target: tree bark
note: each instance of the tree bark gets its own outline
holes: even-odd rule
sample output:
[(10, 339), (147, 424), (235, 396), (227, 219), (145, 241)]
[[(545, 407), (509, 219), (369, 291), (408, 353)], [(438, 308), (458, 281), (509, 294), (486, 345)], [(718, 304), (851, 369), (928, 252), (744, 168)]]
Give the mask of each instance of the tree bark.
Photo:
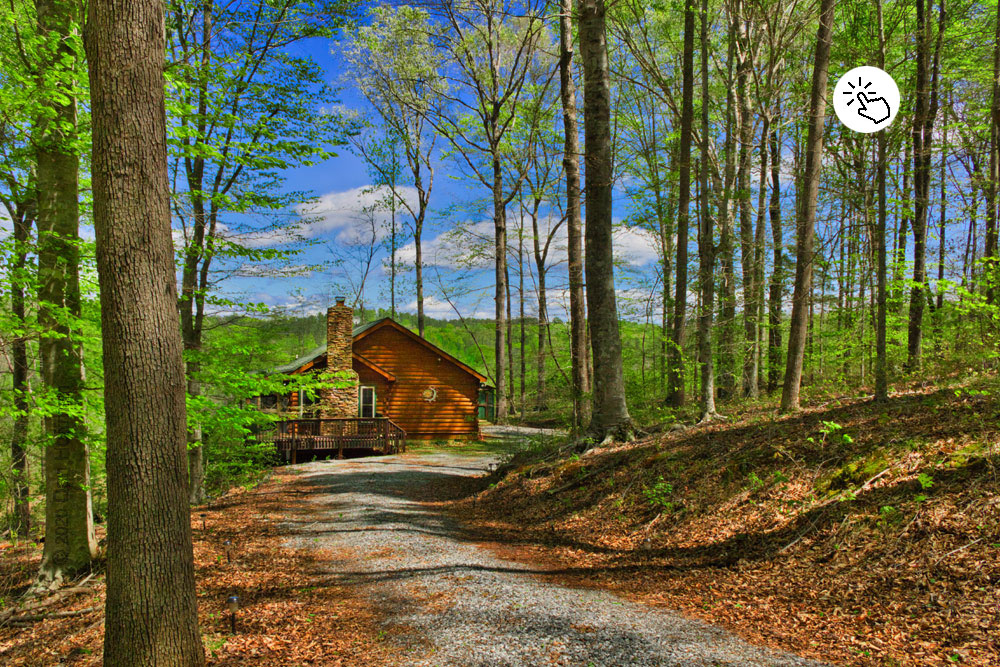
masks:
[(902, 202), (896, 253), (894, 260), (894, 272), (893, 281), (896, 286), (894, 290), (895, 305), (898, 315), (903, 316), (906, 307), (905, 290), (903, 283), (903, 279), (906, 260), (907, 241), (910, 225), (911, 203), (911, 194), (910, 167), (912, 155), (912, 143), (904, 140), (905, 146), (902, 167)]
[(71, 0), (37, 0), (36, 7), (40, 35), (57, 41), (43, 57), (43, 66), (49, 74), (57, 72), (63, 84), (57, 95), (51, 89), (41, 88), (53, 117), (37, 120), (38, 268), (39, 327), (49, 335), (40, 338), (41, 378), (59, 405), (44, 421), (47, 440), (45, 451), (46, 511), (45, 545), (38, 581), (40, 586), (58, 585), (64, 577), (88, 568), (97, 551), (92, 518), (89, 451), (86, 442), (86, 426), (81, 413), (84, 372), (78, 322), (80, 314), (78, 231), (79, 216), (78, 187), (77, 104), (71, 82), (76, 78), (78, 57), (73, 43), (77, 38), (81, 7)]
[(771, 177), (771, 195), (769, 210), (772, 238), (773, 264), (768, 297), (768, 374), (767, 389), (769, 393), (773, 393), (781, 382), (782, 369), (781, 328), (783, 273), (783, 234), (781, 222), (781, 203), (780, 180), (781, 159), (777, 123), (771, 125), (769, 142)]
[(587, 302), (592, 343), (594, 378), (593, 414), (589, 431), (599, 439), (629, 440), (635, 437), (626, 402), (622, 362), (622, 351), (615, 289), (612, 232), (612, 199), (613, 179), (610, 110), (610, 78), (607, 54), (605, 0), (582, 0), (579, 24), (582, 60), (584, 68), (584, 118), (586, 169), (586, 256)]
[(163, 3), (153, 0), (94, 0), (90, 6), (86, 38), (92, 105), (94, 215), (102, 310), (107, 446), (108, 529), (107, 582), (104, 664), (110, 667), (196, 667), (205, 663), (198, 627), (191, 530), (187, 500), (185, 385), (169, 206), (163, 74), (165, 28)]
[(914, 217), (913, 221), (914, 253), (913, 287), (911, 291), (907, 346), (907, 369), (911, 371), (920, 370), (923, 335), (923, 317), (927, 295), (926, 274), (926, 238), (930, 192), (933, 129), (938, 105), (937, 92), (940, 48), (945, 16), (944, 0), (941, 0), (939, 17), (940, 27), (936, 47), (932, 56), (931, 49), (931, 25), (930, 16), (931, 0), (916, 0), (916, 99), (912, 132), (914, 168)]
[(720, 208), (720, 240), (717, 254), (719, 263), (720, 299), (719, 343), (717, 377), (718, 397), (723, 400), (732, 398), (735, 388), (735, 375), (738, 356), (735, 343), (735, 327), (736, 299), (734, 267), (734, 201), (738, 192), (737, 137), (741, 136), (742, 118), (733, 74), (737, 53), (737, 18), (730, 13), (727, 56), (727, 89), (725, 142), (723, 149), (725, 159), (723, 193)]
[(984, 263), (984, 270), (982, 274), (986, 279), (986, 299), (988, 304), (993, 305), (997, 300), (997, 256), (998, 238), (997, 207), (998, 201), (997, 190), (1000, 185), (1000, 9), (998, 9), (998, 15), (995, 19), (996, 28), (994, 49), (989, 151), (989, 175), (986, 186), (986, 199)]
[[(30, 413), (28, 375), (27, 341), (24, 335), (19, 335), (13, 341), (11, 347), (12, 387), (15, 415), (13, 422), (11, 438), (12, 491), (14, 506), (13, 533), (21, 537), (28, 537), (31, 527), (29, 480), (30, 471), (26, 448), (28, 439), (29, 417)], [(31, 225), (35, 216), (35, 203), (37, 195), (32, 191), (24, 201), (17, 202), (9, 213), (12, 220), (14, 248), (14, 256), (10, 267), (11, 297), (12, 314), (17, 322), (23, 325), (25, 321), (25, 298), (26, 262)]]
[(507, 354), (507, 300), (508, 296), (506, 212), (503, 197), (503, 174), (498, 150), (494, 149), (492, 158), (493, 180), (493, 203), (495, 261), (495, 343), (494, 348), (496, 391), (496, 408), (497, 420), (502, 423), (506, 421), (509, 406), (507, 369), (509, 361)]
[(708, 156), (710, 143), (708, 69), (708, 0), (702, 0), (700, 37), (701, 51), (701, 80), (702, 84), (700, 198), (701, 210), (698, 233), (700, 298), (698, 324), (698, 340), (700, 377), (701, 381), (700, 401), (701, 421), (709, 421), (716, 416), (714, 372), (714, 362), (712, 354), (712, 328), (714, 308), (714, 281), (713, 276), (715, 259), (714, 230), (709, 205)]
[(747, 397), (756, 397), (758, 393), (756, 348), (757, 318), (754, 246), (754, 234), (750, 207), (751, 187), (751, 152), (754, 126), (748, 88), (749, 78), (753, 65), (751, 58), (751, 47), (746, 25), (743, 0), (735, 0), (734, 18), (737, 28), (737, 93), (740, 117), (738, 186), (739, 226), (744, 305), (743, 312), (744, 343), (742, 354), (742, 396)]
[(537, 307), (538, 311), (537, 320), (536, 388), (535, 407), (536, 411), (543, 412), (546, 406), (546, 366), (547, 342), (549, 334), (549, 325), (547, 308), (546, 261), (541, 248), (540, 232), (538, 222), (538, 208), (541, 203), (541, 199), (536, 198), (533, 204), (532, 215), (533, 246), (537, 275)]
[(566, 179), (566, 212), (567, 218), (569, 293), (570, 298), (572, 389), (574, 408), (574, 425), (580, 429), (589, 419), (589, 375), (587, 371), (587, 360), (588, 354), (586, 312), (584, 289), (584, 264), (582, 243), (583, 231), (581, 216), (580, 175), (579, 159), (580, 153), (576, 105), (576, 94), (573, 73), (573, 44), (572, 21), (574, 6), (573, 0), (560, 0), (560, 85), (564, 132), (564, 147), (563, 162)]
[[(887, 206), (886, 195), (886, 134), (883, 130), (877, 136), (877, 151), (878, 222), (875, 231), (875, 250), (877, 262), (876, 313), (876, 342), (875, 387), (874, 401), (879, 402), (886, 402), (888, 398), (886, 331), (887, 302), (886, 290), (887, 276), (886, 247)], [(881, 69), (885, 67), (885, 43), (883, 9), (883, 0), (878, 0), (877, 10), (879, 43), (879, 61)]]
[(685, 403), (684, 349), (686, 337), (688, 246), (688, 232), (690, 224), (691, 174), (691, 150), (693, 134), (694, 40), (695, 0), (686, 0), (684, 18), (684, 43), (682, 61), (682, 101), (678, 164), (679, 170), (675, 286), (671, 352), (669, 360), (669, 403), (677, 408)]
[(795, 277), (787, 359), (781, 404), (781, 410), (785, 412), (798, 410), (801, 379), (809, 324), (809, 309), (812, 287), (814, 231), (824, 143), (824, 125), (826, 110), (827, 84), (832, 32), (836, 0), (822, 0), (820, 7), (820, 23), (818, 28), (811, 91), (805, 172), (797, 232)]

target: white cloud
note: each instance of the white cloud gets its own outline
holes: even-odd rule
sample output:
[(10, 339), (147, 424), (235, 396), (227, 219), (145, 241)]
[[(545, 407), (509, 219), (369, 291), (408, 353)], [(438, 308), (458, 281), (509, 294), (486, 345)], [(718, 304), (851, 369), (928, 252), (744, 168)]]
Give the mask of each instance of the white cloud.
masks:
[[(449, 320), (458, 319), (458, 315), (448, 302), (433, 295), (424, 297), (424, 312), (426, 316), (438, 319)], [(478, 303), (472, 304), (455, 303), (462, 317), (474, 319), (486, 319), (494, 317), (492, 309)], [(417, 310), (417, 303), (415, 299), (401, 309), (405, 312), (416, 314)], [(471, 312), (467, 309), (471, 306)]]
[[(481, 221), (469, 227), (449, 230), (429, 239), (424, 239), (422, 243), (423, 263), (425, 267), (437, 267), (449, 269), (484, 269), (493, 265), (494, 259), (492, 241), (494, 233), (493, 221)], [(398, 250), (399, 261), (414, 265), (416, 258), (416, 250), (415, 243), (410, 242)]]
[[(330, 234), (339, 242), (351, 243), (359, 239), (358, 224), (366, 219), (366, 211), (373, 210), (378, 229), (378, 235), (380, 239), (388, 234), (391, 217), (391, 212), (378, 204), (391, 200), (389, 188), (366, 186), (342, 191), (333, 191), (319, 197), (317, 201), (296, 206), (294, 211), (306, 222), (300, 231), (305, 237), (314, 237)], [(397, 193), (411, 206), (416, 208), (418, 195), (415, 188), (407, 186), (397, 187)], [(396, 216), (397, 224), (402, 225), (403, 221), (410, 218), (403, 205), (399, 206)]]
[(619, 227), (613, 237), (614, 252), (618, 258), (633, 266), (643, 266), (658, 259), (657, 249), (659, 241), (653, 233), (645, 229), (629, 227)]

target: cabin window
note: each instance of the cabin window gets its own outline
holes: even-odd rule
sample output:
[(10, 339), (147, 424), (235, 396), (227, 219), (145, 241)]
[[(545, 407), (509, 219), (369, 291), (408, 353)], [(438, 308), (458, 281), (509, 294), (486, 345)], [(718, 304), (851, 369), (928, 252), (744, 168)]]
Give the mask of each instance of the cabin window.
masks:
[(319, 404), (319, 395), (317, 391), (304, 390), (300, 390), (299, 395), (299, 412), (300, 416), (312, 415), (315, 411), (315, 407)]
[(359, 393), (359, 416), (363, 418), (374, 418), (376, 413), (376, 396), (375, 387), (371, 386), (361, 386)]
[(263, 409), (276, 409), (278, 406), (278, 396), (275, 394), (268, 394), (260, 397), (260, 407)]

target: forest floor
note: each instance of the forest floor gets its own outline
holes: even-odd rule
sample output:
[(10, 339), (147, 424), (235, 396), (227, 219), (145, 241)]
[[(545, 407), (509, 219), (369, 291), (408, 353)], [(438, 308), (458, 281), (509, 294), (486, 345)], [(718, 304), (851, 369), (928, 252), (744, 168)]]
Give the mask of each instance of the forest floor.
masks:
[[(882, 406), (858, 399), (825, 400), (793, 416), (778, 416), (772, 408), (748, 408), (722, 422), (650, 434), (636, 442), (572, 454), (558, 437), (525, 441), (519, 451), (508, 441), (419, 445), (403, 456), (310, 463), (279, 470), (256, 489), (238, 489), (192, 513), (201, 627), (210, 665), (298, 665), (549, 664), (806, 665), (809, 659), (850, 666), (1000, 665), (1000, 396), (995, 383), (957, 381), (907, 388)], [(22, 667), (101, 664), (104, 583), (102, 571), (37, 610), (9, 606), (30, 583), (41, 556), (40, 544), (0, 545), (0, 664)], [(242, 598), (237, 633), (230, 634), (224, 603), (232, 593)], [(233, 542), (232, 563), (225, 558), (225, 539)]]
[[(274, 667), (290, 665), (380, 665), (384, 655), (378, 622), (368, 601), (326, 579), (327, 568), (336, 560), (335, 555), (315, 549), (297, 551), (286, 546), (287, 536), (277, 523), (290, 512), (305, 518), (314, 510), (291, 472), (282, 469), (254, 489), (236, 489), (206, 506), (192, 509), (199, 621), (209, 665)], [(98, 563), (92, 576), (61, 590), (75, 593), (47, 597), (39, 609), (26, 609), (17, 601), (30, 584), (41, 559), (40, 543), (0, 544), (0, 663), (6, 667), (88, 666), (101, 664), (105, 592), (103, 563)], [(232, 635), (225, 605), (227, 597), (238, 594), (242, 608), (237, 617), (237, 632)], [(226, 559), (225, 541), (231, 541), (231, 563)], [(26, 622), (11, 622), (23, 617), (36, 617)]]
[(838, 664), (865, 666), (967, 665), (989, 667), (1000, 666), (1000, 402), (995, 380), (969, 383), (955, 379), (953, 384), (913, 385), (881, 406), (861, 398), (824, 401), (792, 416), (778, 416), (772, 407), (749, 409), (725, 421), (649, 435), (634, 443), (594, 449), (580, 457), (554, 443), (518, 454), (485, 482), (481, 491), (453, 504), (452, 509), (470, 527), (499, 544), (505, 557), (571, 570), (562, 581), (610, 591), (634, 601), (677, 610), (722, 626), (751, 641)]

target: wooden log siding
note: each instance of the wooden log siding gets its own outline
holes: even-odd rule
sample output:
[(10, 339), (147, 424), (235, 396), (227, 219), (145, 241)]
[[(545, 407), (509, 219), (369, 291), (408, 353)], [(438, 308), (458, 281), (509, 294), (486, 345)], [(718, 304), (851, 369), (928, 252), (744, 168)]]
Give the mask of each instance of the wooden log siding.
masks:
[[(367, 332), (354, 342), (354, 351), (394, 375), (396, 380), (390, 383), (355, 361), (354, 367), (358, 372), (362, 384), (376, 387), (377, 410), (405, 429), (408, 438), (475, 438), (479, 436), (478, 411), (478, 399), (480, 379), (442, 354), (397, 329), (395, 322), (388, 322)], [(432, 402), (425, 399), (424, 392), (430, 388), (437, 392)]]

